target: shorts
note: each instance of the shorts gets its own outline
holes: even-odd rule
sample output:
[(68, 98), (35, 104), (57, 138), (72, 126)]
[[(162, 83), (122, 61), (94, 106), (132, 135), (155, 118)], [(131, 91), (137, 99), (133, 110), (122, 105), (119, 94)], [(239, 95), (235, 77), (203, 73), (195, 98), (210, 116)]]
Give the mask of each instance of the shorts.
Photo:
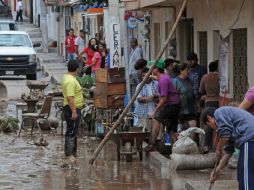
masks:
[(169, 133), (171, 131), (177, 132), (178, 120), (178, 118), (180, 110), (180, 106), (181, 105), (177, 104), (168, 105), (170, 104), (166, 105), (159, 111), (155, 117), (155, 119), (164, 125), (165, 125)]
[(188, 122), (189, 121), (196, 120), (197, 118), (196, 114), (181, 114), (180, 116), (179, 114), (179, 119), (180, 123)]

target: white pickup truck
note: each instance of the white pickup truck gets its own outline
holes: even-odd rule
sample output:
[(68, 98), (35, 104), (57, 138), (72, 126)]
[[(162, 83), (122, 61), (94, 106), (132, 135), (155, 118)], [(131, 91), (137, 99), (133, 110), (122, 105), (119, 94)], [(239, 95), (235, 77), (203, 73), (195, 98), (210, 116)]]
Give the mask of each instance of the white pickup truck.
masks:
[(33, 45), (30, 39), (28, 34), (26, 32), (16, 31), (0, 31), (0, 76), (5, 75), (26, 75), (26, 78), (30, 80), (36, 80), (37, 62), (36, 53), (33, 47), (38, 47), (41, 45), (39, 44), (35, 44)]

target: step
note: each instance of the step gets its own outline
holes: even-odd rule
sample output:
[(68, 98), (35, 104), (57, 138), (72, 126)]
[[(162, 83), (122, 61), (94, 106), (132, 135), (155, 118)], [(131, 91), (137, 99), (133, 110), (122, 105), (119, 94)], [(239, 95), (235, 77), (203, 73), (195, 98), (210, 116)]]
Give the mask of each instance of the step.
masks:
[(40, 32), (28, 32), (29, 35), (31, 39), (34, 38), (41, 38), (42, 37), (42, 33)]

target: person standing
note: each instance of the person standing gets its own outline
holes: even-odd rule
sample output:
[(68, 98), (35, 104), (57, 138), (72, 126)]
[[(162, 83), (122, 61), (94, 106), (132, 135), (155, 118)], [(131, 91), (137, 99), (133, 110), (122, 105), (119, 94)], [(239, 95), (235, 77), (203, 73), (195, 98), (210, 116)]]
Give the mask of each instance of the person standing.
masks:
[[(92, 46), (96, 45), (96, 40), (95, 38), (91, 38), (88, 43), (88, 47), (84, 48), (82, 52), (79, 55), (79, 57), (85, 65), (86, 69), (87, 68), (85, 72), (87, 76), (88, 75), (91, 75), (92, 70), (90, 69), (93, 67), (88, 66), (92, 64), (93, 54), (94, 56), (94, 51), (92, 50)], [(83, 54), (86, 54), (87, 59), (86, 61), (83, 57)]]
[[(254, 190), (253, 182), (254, 178), (254, 126), (253, 128), (254, 119), (253, 115), (243, 109), (225, 106), (217, 109), (216, 108), (210, 107), (205, 110), (202, 116), (202, 121), (212, 128), (217, 131), (217, 133), (219, 140), (216, 150), (216, 155), (219, 161), (219, 164), (211, 174), (210, 178), (210, 182), (214, 183), (217, 177), (219, 172), (226, 166), (230, 158), (234, 152), (234, 147), (240, 149), (240, 153), (237, 168), (237, 178), (238, 182), (239, 190)], [(224, 149), (225, 153), (226, 154), (222, 155), (222, 150)]]
[(160, 124), (162, 124), (167, 127), (167, 131), (170, 133), (174, 143), (177, 139), (176, 132), (177, 134), (178, 117), (180, 110), (180, 99), (175, 86), (174, 85), (169, 75), (164, 72), (165, 65), (164, 61), (160, 59), (156, 65), (155, 69), (153, 70), (153, 74), (158, 80), (159, 103), (157, 105), (153, 113), (151, 114), (152, 122), (151, 140), (150, 144), (146, 148), (145, 146), (145, 151), (153, 151), (155, 150), (155, 146), (154, 146), (160, 130)]
[(18, 0), (16, 7), (16, 22), (20, 21), (19, 20), (19, 18), (22, 23), (23, 21), (23, 15), (22, 17), (23, 11), (23, 5), (22, 0)]
[[(147, 129), (149, 132), (151, 129), (151, 122), (149, 118), (149, 113), (152, 113), (155, 109), (155, 102), (158, 96), (158, 82), (149, 78), (148, 77), (145, 84), (137, 97), (136, 102), (136, 107), (134, 111), (134, 113), (136, 113), (138, 117), (138, 126), (143, 126), (143, 129)], [(143, 68), (141, 75), (142, 79), (143, 79), (150, 69), (146, 68), (144, 70)], [(141, 84), (142, 83), (139, 83), (136, 88), (136, 92), (137, 90)]]
[(191, 52), (187, 57), (187, 62), (189, 67), (188, 76), (191, 82), (193, 87), (193, 91), (195, 96), (195, 99), (198, 101), (200, 97), (199, 90), (201, 79), (206, 73), (206, 69), (202, 66), (198, 64), (198, 61), (197, 54), (193, 52)]
[(201, 96), (204, 96), (205, 100), (205, 107), (214, 107), (218, 108), (219, 107), (220, 91), (219, 77), (218, 68), (218, 59), (217, 61), (211, 62), (208, 67), (209, 67), (209, 73), (203, 76), (201, 80), (200, 85), (199, 92)]
[(65, 142), (64, 149), (65, 155), (67, 160), (72, 160), (74, 155), (75, 158), (77, 155), (77, 141), (78, 127), (80, 122), (81, 116), (81, 110), (84, 104), (83, 94), (82, 93), (82, 89), (79, 83), (75, 78), (77, 74), (78, 68), (78, 64), (77, 60), (70, 60), (68, 63), (68, 73), (64, 74), (62, 81), (63, 96), (64, 98), (63, 109), (64, 117), (66, 121), (67, 125), (65, 136)]
[[(219, 78), (218, 67), (218, 61), (214, 61), (209, 64), (209, 73), (203, 76), (201, 80), (199, 91), (205, 102), (205, 108), (212, 107), (219, 108), (220, 90)], [(203, 151), (202, 151), (204, 154), (209, 152), (212, 146), (213, 136), (213, 129), (209, 127), (205, 126), (204, 128), (205, 132), (205, 139), (204, 144)]]
[(86, 32), (82, 29), (81, 31), (80, 29), (80, 34), (75, 40), (75, 50), (77, 58), (79, 59), (79, 55), (83, 50), (84, 48), (85, 50), (86, 45), (86, 41), (85, 36), (86, 38)]
[(75, 59), (76, 54), (75, 51), (75, 41), (76, 37), (74, 33), (74, 29), (70, 29), (68, 35), (65, 40), (65, 45), (67, 53), (67, 60), (69, 61)]
[(85, 68), (91, 68), (92, 71), (91, 76), (93, 76), (95, 79), (96, 75), (96, 72), (99, 68), (100, 70), (101, 64), (101, 56), (99, 52), (98, 51), (98, 45), (92, 45), (91, 48), (92, 52), (93, 50), (93, 54), (92, 63), (90, 64), (85, 66)]
[(142, 50), (138, 45), (138, 40), (136, 38), (132, 38), (130, 41), (131, 50), (129, 64), (129, 75), (130, 81), (131, 97), (134, 95), (136, 88), (139, 82), (138, 76), (138, 72), (134, 67), (135, 63), (140, 59), (144, 57), (143, 56)]
[(178, 76), (172, 80), (175, 86), (180, 97), (181, 103), (181, 110), (179, 116), (179, 120), (181, 124), (184, 124), (186, 122), (188, 123), (188, 127), (196, 127), (197, 123), (196, 122), (196, 107), (195, 98), (193, 92), (193, 88), (191, 83), (188, 77), (188, 67), (186, 63), (181, 63), (176, 66), (176, 72)]

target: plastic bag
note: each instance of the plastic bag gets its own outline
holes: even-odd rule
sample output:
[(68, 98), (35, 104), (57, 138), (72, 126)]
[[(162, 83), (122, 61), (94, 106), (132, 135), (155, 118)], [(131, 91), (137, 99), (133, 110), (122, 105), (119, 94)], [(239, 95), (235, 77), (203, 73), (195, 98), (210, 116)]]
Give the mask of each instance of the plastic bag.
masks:
[(186, 130), (181, 132), (178, 139), (174, 144), (172, 148), (172, 153), (183, 154), (198, 154), (199, 152), (198, 146), (197, 146), (196, 142), (193, 141), (189, 136), (193, 133), (205, 134), (205, 131), (203, 129), (197, 128), (190, 128)]

